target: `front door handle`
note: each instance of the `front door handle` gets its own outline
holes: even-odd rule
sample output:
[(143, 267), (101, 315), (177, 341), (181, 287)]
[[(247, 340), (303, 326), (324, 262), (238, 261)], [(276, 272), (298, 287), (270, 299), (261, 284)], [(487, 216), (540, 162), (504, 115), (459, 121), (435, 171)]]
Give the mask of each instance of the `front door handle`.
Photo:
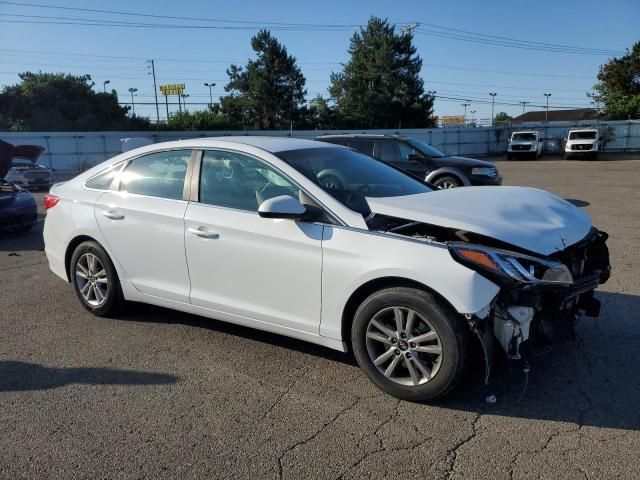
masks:
[(108, 211), (103, 211), (102, 214), (106, 217), (110, 219), (117, 220), (121, 220), (125, 218), (125, 216), (117, 211), (110, 210)]
[(219, 238), (219, 234), (208, 230), (204, 227), (199, 227), (197, 228), (193, 227), (189, 227), (188, 232), (194, 235), (198, 236), (202, 238), (215, 239)]

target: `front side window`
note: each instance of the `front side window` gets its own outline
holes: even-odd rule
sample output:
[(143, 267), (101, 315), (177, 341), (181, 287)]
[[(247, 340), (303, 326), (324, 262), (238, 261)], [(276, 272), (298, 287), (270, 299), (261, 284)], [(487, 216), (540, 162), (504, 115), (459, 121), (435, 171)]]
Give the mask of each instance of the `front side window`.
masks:
[(130, 193), (177, 200), (183, 198), (183, 191), (187, 168), (191, 157), (191, 150), (174, 150), (155, 153), (133, 159), (124, 169), (120, 176), (120, 190)]
[(384, 141), (380, 141), (379, 156), (382, 161), (389, 162), (393, 162), (402, 161), (400, 149), (399, 142), (388, 140)]
[(204, 152), (201, 166), (199, 196), (199, 202), (212, 205), (251, 211), (257, 211), (260, 204), (268, 199), (283, 195), (289, 195), (300, 199), (300, 189), (272, 168), (254, 158), (234, 152), (218, 151), (209, 150)]

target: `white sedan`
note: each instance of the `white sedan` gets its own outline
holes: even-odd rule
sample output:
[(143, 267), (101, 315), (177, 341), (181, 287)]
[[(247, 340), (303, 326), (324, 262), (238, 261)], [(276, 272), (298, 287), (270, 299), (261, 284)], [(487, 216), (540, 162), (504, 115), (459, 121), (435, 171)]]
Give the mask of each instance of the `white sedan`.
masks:
[[(55, 185), (46, 197), (45, 248), (51, 271), (72, 284), (81, 305), (98, 316), (114, 315), (127, 301), (144, 302), (282, 334), (343, 351), (351, 350), (368, 377), (383, 390), (403, 399), (432, 400), (448, 393), (458, 382), (468, 360), (489, 363), (494, 341), (510, 358), (528, 360), (535, 347), (563, 336), (579, 314), (597, 315), (600, 307), (592, 291), (609, 277), (609, 262), (605, 234), (593, 228), (588, 215), (564, 200), (543, 191), (520, 187), (483, 187), (434, 191), (421, 181), (372, 158), (342, 146), (304, 140), (248, 136), (188, 140), (151, 145), (123, 153), (62, 184)], [(469, 341), (480, 341), (487, 353), (484, 360), (469, 358)], [(328, 188), (321, 179), (328, 174), (341, 178), (341, 188)]]

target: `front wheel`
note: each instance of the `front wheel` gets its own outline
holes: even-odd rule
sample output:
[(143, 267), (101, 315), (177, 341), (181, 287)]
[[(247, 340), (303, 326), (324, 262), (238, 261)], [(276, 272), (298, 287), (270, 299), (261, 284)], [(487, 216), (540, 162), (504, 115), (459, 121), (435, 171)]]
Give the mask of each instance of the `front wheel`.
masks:
[(111, 316), (120, 311), (124, 304), (124, 299), (117, 273), (107, 253), (97, 242), (88, 241), (80, 244), (73, 253), (70, 265), (70, 274), (75, 292), (82, 305), (92, 313), (98, 316)]
[(384, 391), (400, 399), (414, 401), (433, 401), (449, 393), (458, 383), (463, 373), (466, 352), (467, 330), (457, 314), (429, 293), (414, 288), (396, 287), (378, 291), (366, 299), (356, 312), (352, 327), (352, 346), (355, 358), (372, 382)]
[(432, 184), (439, 189), (447, 189), (460, 187), (462, 184), (459, 179), (452, 176), (446, 176), (436, 179)]

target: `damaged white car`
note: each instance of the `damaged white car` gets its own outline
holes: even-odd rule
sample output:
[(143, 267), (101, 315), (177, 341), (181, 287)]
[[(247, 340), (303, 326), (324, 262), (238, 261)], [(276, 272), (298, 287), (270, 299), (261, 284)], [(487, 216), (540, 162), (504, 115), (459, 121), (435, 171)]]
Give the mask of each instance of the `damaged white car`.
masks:
[[(47, 214), (44, 231), (47, 258), (54, 273), (71, 283), (83, 307), (98, 315), (114, 315), (128, 300), (149, 303), (282, 334), (343, 351), (352, 350), (363, 371), (383, 390), (402, 399), (432, 400), (447, 394), (459, 382), (466, 363), (491, 360), (470, 357), (468, 344), (479, 339), (488, 353), (495, 342), (508, 357), (528, 359), (537, 347), (570, 335), (578, 315), (599, 315), (599, 305), (592, 292), (610, 276), (606, 234), (594, 228), (587, 214), (559, 197), (540, 190), (520, 187), (478, 187), (470, 189), (432, 190), (425, 183), (375, 159), (341, 146), (304, 140), (262, 137), (224, 137), (156, 144), (124, 153), (62, 184), (55, 185), (45, 199)], [(337, 171), (345, 181), (341, 189), (328, 187), (321, 178)]]

